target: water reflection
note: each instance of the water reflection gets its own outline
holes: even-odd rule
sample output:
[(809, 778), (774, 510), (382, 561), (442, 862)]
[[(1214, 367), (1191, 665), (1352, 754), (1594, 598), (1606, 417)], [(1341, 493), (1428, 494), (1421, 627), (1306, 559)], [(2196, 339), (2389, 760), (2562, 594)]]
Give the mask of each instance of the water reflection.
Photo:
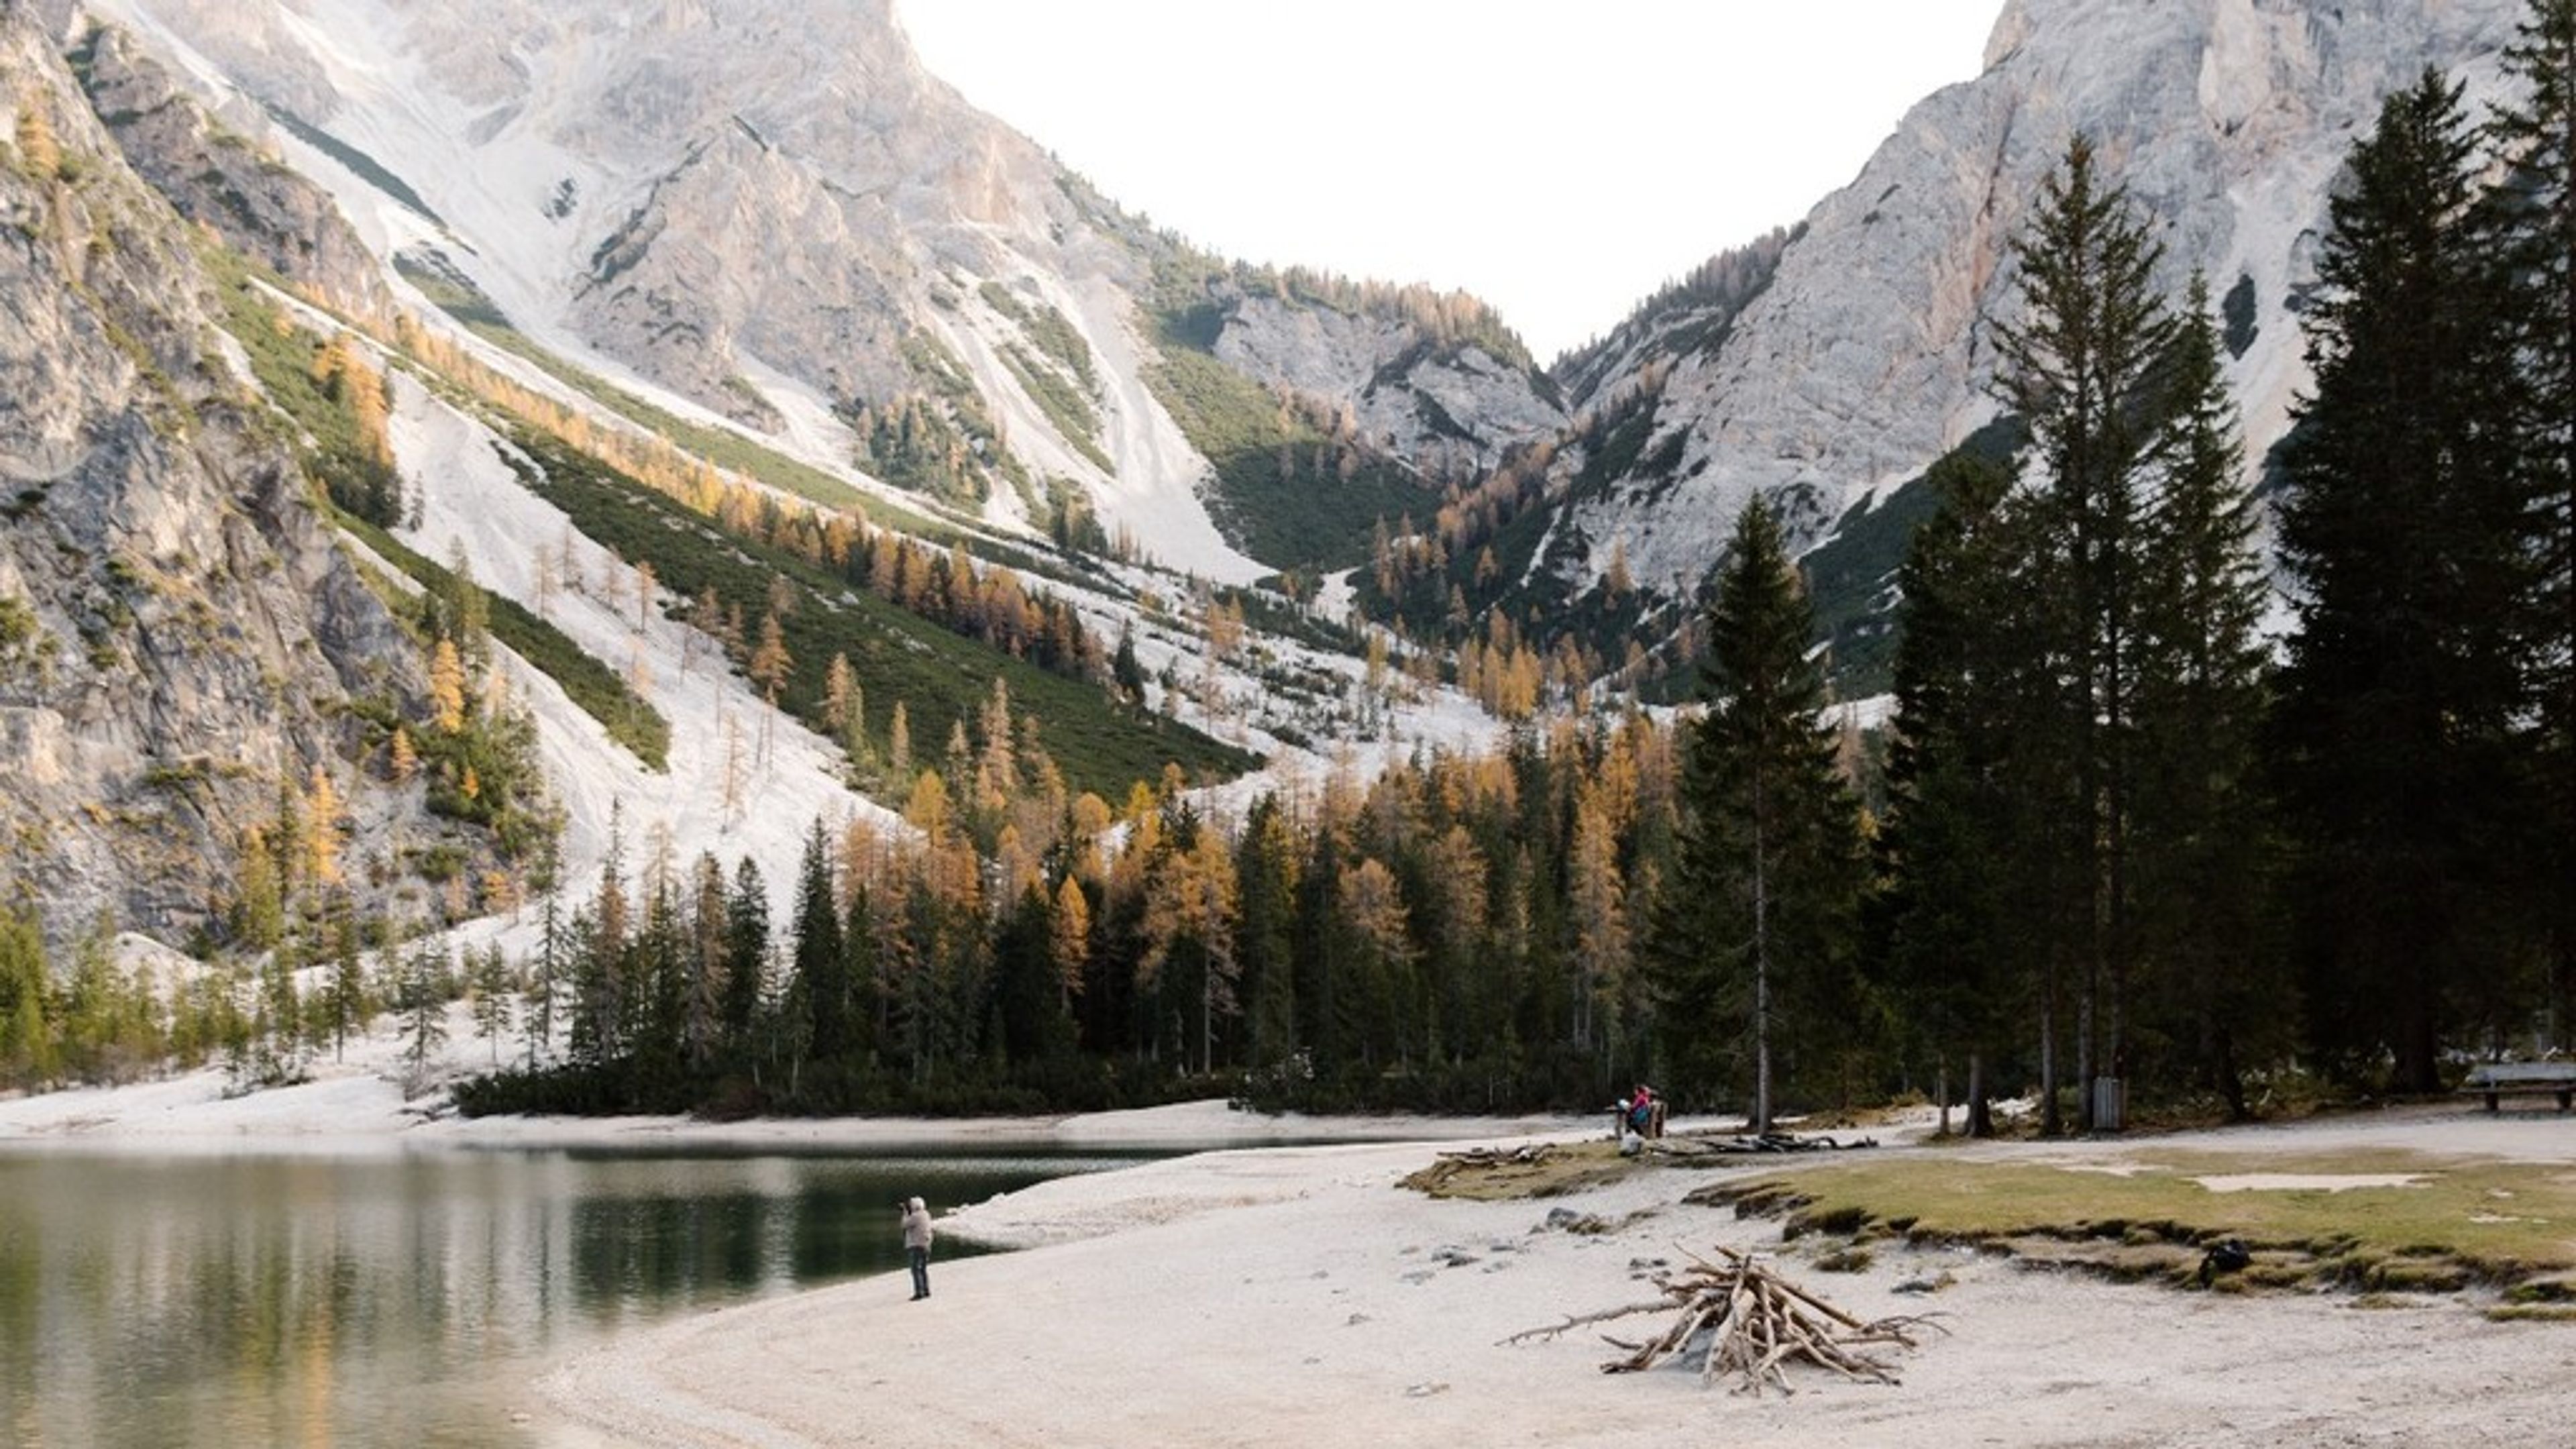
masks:
[(439, 1151), (277, 1155), (142, 1154), (0, 1149), (0, 1440), (19, 1446), (484, 1445), (529, 1443), (511, 1417), (537, 1364), (625, 1326), (687, 1310), (902, 1266), (894, 1202), (916, 1192), (942, 1207), (1135, 1158), (1116, 1156), (652, 1156), (573, 1152)]

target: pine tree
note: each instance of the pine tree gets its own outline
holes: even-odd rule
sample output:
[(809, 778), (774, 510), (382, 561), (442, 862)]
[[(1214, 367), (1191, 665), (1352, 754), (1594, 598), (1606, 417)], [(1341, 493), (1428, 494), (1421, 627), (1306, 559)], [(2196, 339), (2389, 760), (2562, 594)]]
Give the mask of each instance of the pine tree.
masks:
[(752, 1029), (764, 996), (769, 952), (769, 904), (767, 890), (757, 863), (747, 855), (738, 862), (727, 904), (726, 976), (720, 1004), (720, 1017), (726, 1042), (737, 1050), (749, 1047)]
[(446, 1007), (451, 964), (443, 947), (426, 942), (406, 959), (399, 986), (404, 1056), (408, 1070), (407, 1090), (415, 1095), (425, 1086), (431, 1058), (447, 1041)]
[(552, 1049), (553, 1024), (565, 968), (565, 937), (560, 914), (560, 892), (548, 889), (542, 905), (538, 953), (531, 964), (523, 1000), (529, 1070), (535, 1071), (541, 1054)]
[(2066, 685), (2061, 707), (2068, 722), (2078, 796), (2070, 819), (2090, 824), (2066, 835), (2068, 884), (2083, 897), (2075, 916), (2077, 1077), (2088, 1084), (2122, 1059), (2131, 943), (2130, 820), (2135, 773), (2140, 591), (2136, 547), (2143, 488), (2160, 417), (2160, 375), (2176, 324), (2151, 284), (2162, 253), (2121, 188), (2101, 183), (2091, 142), (2079, 134), (2050, 178), (2013, 252), (2021, 268), (2022, 320), (1999, 330), (1998, 395), (2027, 425), (2044, 478), (2038, 498), (2050, 548), (2063, 562)]
[(1123, 621), (1119, 639), (1113, 654), (1111, 670), (1112, 680), (1121, 696), (1132, 704), (1143, 700), (1146, 677), (1135, 649), (1132, 620)]
[(847, 737), (851, 726), (857, 683), (846, 653), (836, 651), (827, 668), (823, 701), (824, 722), (834, 731)]
[(802, 1014), (811, 1056), (818, 1061), (835, 1060), (847, 1047), (850, 1031), (846, 949), (841, 927), (839, 902), (831, 871), (831, 854), (823, 823), (818, 816), (809, 831), (800, 871), (791, 948), (792, 990)]
[(2281, 558), (2300, 586), (2301, 629), (2291, 638), (2276, 739), (2297, 859), (2299, 949), (2316, 1043), (2331, 1061), (2356, 1068), (2392, 1052), (2400, 1090), (2434, 1091), (2453, 997), (2472, 974), (2494, 968), (2477, 939), (2495, 913), (2494, 878), (2513, 852), (2498, 828), (2524, 808), (2511, 795), (2511, 734), (2519, 693), (2514, 604), (2523, 595), (2522, 512), (2497, 401), (2513, 397), (2512, 356), (2498, 320), (2498, 274), (2475, 223), (2477, 159), (2455, 86), (2431, 69), (2389, 103), (2352, 153), (2319, 261), (2320, 299), (2305, 317), (2315, 392), (2301, 411), (2280, 527)]
[(24, 89), (20, 94), (14, 135), (19, 158), (25, 174), (34, 179), (53, 179), (62, 172), (62, 157), (41, 92), (31, 86)]
[(774, 610), (763, 617), (759, 641), (747, 668), (750, 679), (762, 686), (773, 705), (792, 670), (794, 661), (785, 644), (779, 614)]
[(254, 827), (243, 837), (233, 925), (237, 939), (244, 948), (255, 953), (274, 948), (283, 937), (285, 921), (283, 893), (277, 864), (264, 832)]
[(2255, 544), (2256, 508), (2245, 480), (2237, 417), (2221, 373), (2218, 331), (2204, 280), (2195, 275), (2167, 372), (2166, 433), (2158, 454), (2159, 497), (2140, 534), (2142, 590), (2133, 886), (2142, 957), (2156, 989), (2140, 1007), (2184, 1075), (2223, 1096), (2235, 1117), (2247, 1116), (2243, 1070), (2287, 1057), (2295, 1015), (2273, 923), (2277, 835), (2259, 773), (2266, 651), (2259, 632), (2268, 588)]
[(1050, 955), (1055, 974), (1059, 1009), (1070, 1019), (1073, 998), (1082, 990), (1085, 969), (1091, 952), (1091, 905), (1080, 881), (1068, 873), (1058, 887), (1051, 904), (1050, 929)]
[(1567, 857), (1564, 954), (1572, 976), (1570, 1042), (1585, 1049), (1606, 1074), (1621, 1002), (1625, 996), (1631, 961), (1630, 909), (1619, 857), (1619, 833), (1598, 795), (1588, 788), (1578, 793)]
[(2010, 718), (2014, 603), (2028, 596), (2014, 586), (2012, 538), (2004, 509), (2012, 478), (2000, 465), (1962, 451), (1942, 459), (1926, 476), (1939, 510), (1914, 533), (1899, 578), (1901, 633), (1892, 673), (1896, 705), (1887, 762), (1888, 816), (1877, 843), (1883, 885), (1874, 905), (1876, 948), (1890, 998), (1932, 1057), (1937, 1081), (1955, 1059), (1963, 1069), (1969, 1134), (1990, 1135), (1991, 1070), (2010, 1049), (2019, 1000), (2014, 923), (2022, 894), (2011, 885), (2015, 835), (2011, 804), (2019, 740)]
[[(1235, 865), (1240, 904), (1237, 946), (1246, 1019), (1246, 1057), (1254, 1067), (1268, 1067), (1286, 1059), (1297, 1049), (1293, 927), (1300, 861), (1285, 812), (1276, 793), (1264, 792), (1247, 814)], [(1068, 877), (1065, 886), (1079, 896), (1079, 886)], [(1082, 922), (1087, 934), (1088, 911)]]
[(2522, 888), (2549, 936), (2550, 1018), (2558, 1024), (2554, 1045), (2563, 1049), (2576, 1037), (2576, 935), (2576, 844), (2564, 823), (2576, 819), (2576, 0), (2535, 0), (2505, 56), (2506, 70), (2524, 94), (2496, 114), (2490, 129), (2503, 163), (2494, 196), (2496, 231), (2510, 289), (2504, 313), (2514, 331), (2519, 406), (2514, 423), (2525, 484), (2530, 554), (2536, 564), (2524, 650), (2535, 719), (2533, 807), (2524, 816), (2535, 824)]
[(326, 1007), (335, 1061), (343, 1060), (346, 1039), (353, 1030), (362, 1036), (369, 1027), (371, 1014), (355, 902), (345, 888), (332, 896), (329, 914), (331, 976), (326, 988)]
[(702, 851), (691, 871), (692, 896), (687, 911), (688, 951), (682, 1037), (687, 1066), (692, 1073), (702, 1073), (712, 1064), (723, 1041), (723, 994), (729, 973), (730, 910), (726, 879), (720, 862), (712, 851)]
[(1051, 955), (1052, 906), (1041, 881), (1033, 880), (1016, 896), (999, 924), (995, 943), (996, 1009), (1000, 1031), (999, 1046), (1007, 1063), (1018, 1064), (1034, 1062), (1049, 1054), (1058, 1035), (1053, 1026), (1061, 1012), (1058, 983)]
[(595, 1065), (613, 1060), (625, 1050), (625, 1029), (631, 1007), (629, 902), (624, 883), (623, 802), (613, 800), (607, 849), (591, 906), (577, 913), (573, 930), (572, 1003), (568, 1047), (574, 1061)]
[(32, 910), (0, 907), (0, 1085), (31, 1088), (50, 1084), (58, 1069), (54, 1033), (48, 1006), (50, 976), (40, 925)]
[(308, 837), (310, 856), (303, 876), (317, 886), (329, 886), (340, 882), (339, 854), (344, 827), (343, 812), (330, 774), (318, 761), (312, 771), (307, 818), (311, 821)]
[(1775, 1054), (1795, 1039), (1848, 1030), (1852, 1020), (1848, 975), (1863, 868), (1856, 802), (1835, 769), (1835, 735), (1821, 720), (1825, 686), (1811, 648), (1812, 614), (1769, 506), (1756, 498), (1739, 519), (1709, 615), (1711, 645), (1701, 691), (1706, 710), (1692, 729), (1680, 853), (1654, 956), (1661, 1019), (1686, 1091), (1716, 1093), (1732, 1040), (1745, 1040), (1751, 1057), (1750, 1125), (1767, 1132), (1773, 1122)]
[(514, 1022), (513, 999), (515, 994), (508, 961), (500, 945), (496, 942), (473, 956), (471, 970), (472, 1014), (476, 1035), (488, 1043), (492, 1066), (498, 1067), (498, 1045), (501, 1037), (509, 1031)]

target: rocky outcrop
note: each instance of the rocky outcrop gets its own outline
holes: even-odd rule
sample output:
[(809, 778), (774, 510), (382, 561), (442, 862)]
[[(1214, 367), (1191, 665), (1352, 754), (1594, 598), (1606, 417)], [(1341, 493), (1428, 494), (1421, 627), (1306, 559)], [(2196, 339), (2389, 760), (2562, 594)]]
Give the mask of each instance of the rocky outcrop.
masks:
[(1356, 432), (1371, 446), (1428, 477), (1468, 480), (1494, 465), (1510, 447), (1556, 432), (1566, 421), (1551, 384), (1522, 358), (1503, 359), (1474, 342), (1442, 342), (1411, 321), (1228, 288), (1222, 300), (1223, 319), (1212, 350), (1220, 360), (1274, 389), (1333, 402), (1347, 409)]
[(1991, 323), (2015, 305), (2014, 231), (2074, 132), (2087, 133), (2166, 245), (2160, 283), (2177, 298), (2194, 268), (2229, 302), (2230, 380), (2243, 404), (2250, 459), (2280, 436), (2305, 375), (2295, 312), (2341, 159), (2387, 95), (2433, 64), (2485, 82), (2523, 7), (2519, 0), (2010, 0), (1993, 33), (1983, 75), (1921, 101), (1852, 183), (1817, 205), (1771, 279), (1714, 350), (1644, 350), (1624, 375), (1664, 374), (1655, 437), (1638, 455), (1651, 463), (1574, 502), (1554, 537), (1553, 567), (1576, 589), (1602, 577), (1616, 549), (1639, 580), (1695, 583), (1713, 565), (1743, 503), (1758, 492), (1779, 499), (1802, 539), (1813, 542), (1854, 503), (1910, 478), (1993, 416)]
[(347, 315), (385, 316), (389, 300), (378, 261), (341, 215), (330, 196), (249, 138), (220, 125), (123, 31), (100, 26), (84, 36), (77, 58), (89, 99), (131, 167), (187, 219), (208, 226), (232, 249), (259, 262)]
[(76, 933), (102, 913), (169, 940), (187, 935), (228, 892), (243, 830), (274, 812), (280, 780), (328, 768), (347, 797), (361, 793), (348, 700), (354, 695), (419, 696), (403, 662), (415, 654), (318, 525), (294, 463), (216, 340), (207, 289), (180, 219), (129, 171), (50, 44), (22, 15), (0, 9), (0, 99), (14, 144), (0, 174), (0, 406), (0, 603), (22, 622), (0, 660), (0, 893), (25, 893), (44, 905), (50, 934)]

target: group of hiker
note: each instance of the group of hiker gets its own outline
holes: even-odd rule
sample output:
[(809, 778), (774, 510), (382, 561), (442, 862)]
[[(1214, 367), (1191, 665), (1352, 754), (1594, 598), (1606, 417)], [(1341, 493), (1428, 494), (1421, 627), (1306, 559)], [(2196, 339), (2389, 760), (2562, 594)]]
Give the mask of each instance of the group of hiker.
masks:
[(1666, 1102), (1648, 1084), (1639, 1083), (1631, 1094), (1621, 1098), (1614, 1106), (1614, 1134), (1625, 1148), (1630, 1139), (1644, 1140), (1663, 1137), (1666, 1115)]

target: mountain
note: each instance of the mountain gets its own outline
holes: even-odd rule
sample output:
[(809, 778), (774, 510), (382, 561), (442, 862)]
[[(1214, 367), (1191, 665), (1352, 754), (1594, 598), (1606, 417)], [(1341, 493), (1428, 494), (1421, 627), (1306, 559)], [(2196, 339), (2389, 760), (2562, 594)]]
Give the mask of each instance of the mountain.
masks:
[(1689, 597), (1707, 574), (1746, 499), (1772, 497), (1817, 565), (1845, 577), (1860, 615), (1901, 552), (1904, 529), (1877, 526), (1874, 511), (1920, 509), (1903, 486), (1994, 421), (1992, 325), (2015, 305), (2014, 232), (2073, 133), (2087, 133), (2166, 248), (2159, 282), (2177, 300), (2195, 268), (2219, 298), (2252, 467), (2288, 429), (2291, 404), (2307, 381), (2297, 317), (2338, 167), (2385, 98), (2431, 65), (2468, 76), (2477, 102), (2524, 7), (2504, 0), (2009, 0), (1990, 37), (1982, 75), (1920, 101), (1851, 183), (1821, 201), (1790, 234), (1721, 258), (1724, 287), (1681, 288), (1557, 370), (1574, 412), (1636, 419), (1619, 457), (1572, 445), (1555, 464), (1561, 505), (1523, 589), (1558, 606), (1605, 590), (1614, 559), (1660, 605)]
[[(781, 0), (723, 3), (514, 0), (309, 7), (278, 0), (108, 0), (96, 10), (153, 38), (244, 112), (265, 113), (294, 162), (330, 183), (370, 244), (433, 290), (452, 285), (542, 344), (632, 373), (760, 434), (804, 437), (842, 462), (1006, 531), (1045, 527), (1065, 489), (1109, 531), (1174, 564), (1235, 581), (1292, 566), (1348, 562), (1375, 511), (1428, 506), (1442, 473), (1562, 422), (1518, 344), (1460, 348), (1434, 308), (1347, 288), (1261, 289), (1117, 209), (1031, 142), (974, 109), (919, 65), (886, 0), (815, 7)], [(1304, 491), (1320, 445), (1335, 485), (1362, 477), (1368, 511), (1329, 540), (1262, 527), (1281, 473)], [(1221, 360), (1224, 395), (1177, 396), (1197, 356)]]
[[(232, 362), (216, 322), (222, 303), (178, 215), (131, 170), (49, 38), (15, 8), (0, 12), (0, 73), (8, 76), (9, 152), (0, 170), (0, 313), (0, 575), (0, 823), (15, 889), (31, 893), (66, 933), (105, 913), (179, 937), (206, 925), (235, 873), (241, 843), (318, 764), (365, 749), (365, 701), (421, 700), (427, 682), (389, 612), (334, 543), (305, 493), (300, 465)], [(381, 799), (359, 803), (377, 840), (417, 808)], [(296, 250), (283, 226), (271, 238)]]
[[(0, 305), (23, 320), (0, 347), (0, 755), (17, 880), (61, 924), (103, 908), (168, 938), (222, 927), (249, 839), (276, 834), (320, 766), (362, 889), (497, 909), (487, 868), (527, 860), (532, 820), (494, 805), (508, 783), (479, 740), (446, 738), (425, 782), (395, 769), (391, 732), (433, 704), (431, 625), (480, 584), (494, 600), (489, 693), (581, 877), (628, 827), (669, 853), (753, 854), (783, 890), (811, 820), (884, 816), (902, 760), (968, 764), (998, 680), (1079, 788), (1115, 793), (1169, 761), (1206, 780), (1346, 740), (1465, 739), (1501, 726), (1458, 692), (1570, 696), (1594, 679), (1670, 690), (1686, 679), (1693, 604), (1745, 499), (1776, 498), (1815, 577), (1848, 693), (1870, 688), (1893, 565), (1926, 501), (1913, 482), (1945, 449), (2011, 443), (1988, 392), (1992, 324), (2013, 306), (2015, 226), (2079, 129), (2162, 229), (2172, 293), (2196, 267), (2220, 296), (2255, 467), (2305, 381), (2297, 316), (2337, 166), (2382, 99), (2429, 62), (2488, 83), (2520, 0), (2011, 0), (1978, 78), (1923, 100), (1856, 178), (1797, 223), (1720, 255), (1548, 370), (1475, 298), (1218, 258), (1135, 217), (921, 69), (888, 1), (658, 0), (24, 0), (0, 6), (10, 131)], [(867, 697), (856, 725), (829, 724), (822, 666), (846, 654)], [(1376, 657), (1341, 605), (1456, 654)], [(764, 611), (794, 667), (753, 683)]]
[[(0, 372), (0, 481), (0, 764), (12, 780), (10, 891), (36, 901), (58, 943), (100, 915), (168, 939), (231, 936), (261, 873), (307, 871), (324, 848), (362, 911), (454, 920), (513, 900), (554, 837), (575, 880), (626, 847), (756, 858), (783, 893), (812, 820), (889, 815), (852, 789), (856, 757), (899, 802), (905, 706), (923, 757), (985, 732), (1001, 689), (1050, 747), (1064, 784), (1117, 796), (1170, 764), (1219, 780), (1259, 758), (1170, 717), (1185, 707), (1260, 749), (1361, 731), (1356, 644), (1265, 639), (1233, 674), (1194, 667), (1208, 624), (1189, 577), (1234, 583), (1355, 563), (1374, 524), (1435, 505), (1442, 487), (1562, 422), (1546, 380), (1489, 310), (1465, 297), (1235, 266), (1142, 224), (920, 70), (885, 3), (334, 5), (42, 0), (0, 8), (15, 127), (6, 201), (24, 239), (0, 299), (25, 325)], [(895, 574), (852, 592), (777, 527), (813, 501), (871, 530)], [(493, 615), (461, 690), (433, 677), (434, 640), (464, 607)], [(824, 664), (848, 655), (867, 715), (835, 743), (822, 730)], [(796, 666), (766, 697), (746, 676), (765, 592)], [(1106, 651), (1133, 635), (1140, 711), (1110, 696)], [(461, 733), (424, 724), (447, 692), (474, 700)], [(530, 433), (536, 415), (593, 449), (581, 458)], [(686, 509), (648, 496), (655, 470), (685, 479)], [(689, 515), (726, 487), (730, 535)], [(1114, 566), (1057, 552), (1059, 539), (1118, 556)]]

